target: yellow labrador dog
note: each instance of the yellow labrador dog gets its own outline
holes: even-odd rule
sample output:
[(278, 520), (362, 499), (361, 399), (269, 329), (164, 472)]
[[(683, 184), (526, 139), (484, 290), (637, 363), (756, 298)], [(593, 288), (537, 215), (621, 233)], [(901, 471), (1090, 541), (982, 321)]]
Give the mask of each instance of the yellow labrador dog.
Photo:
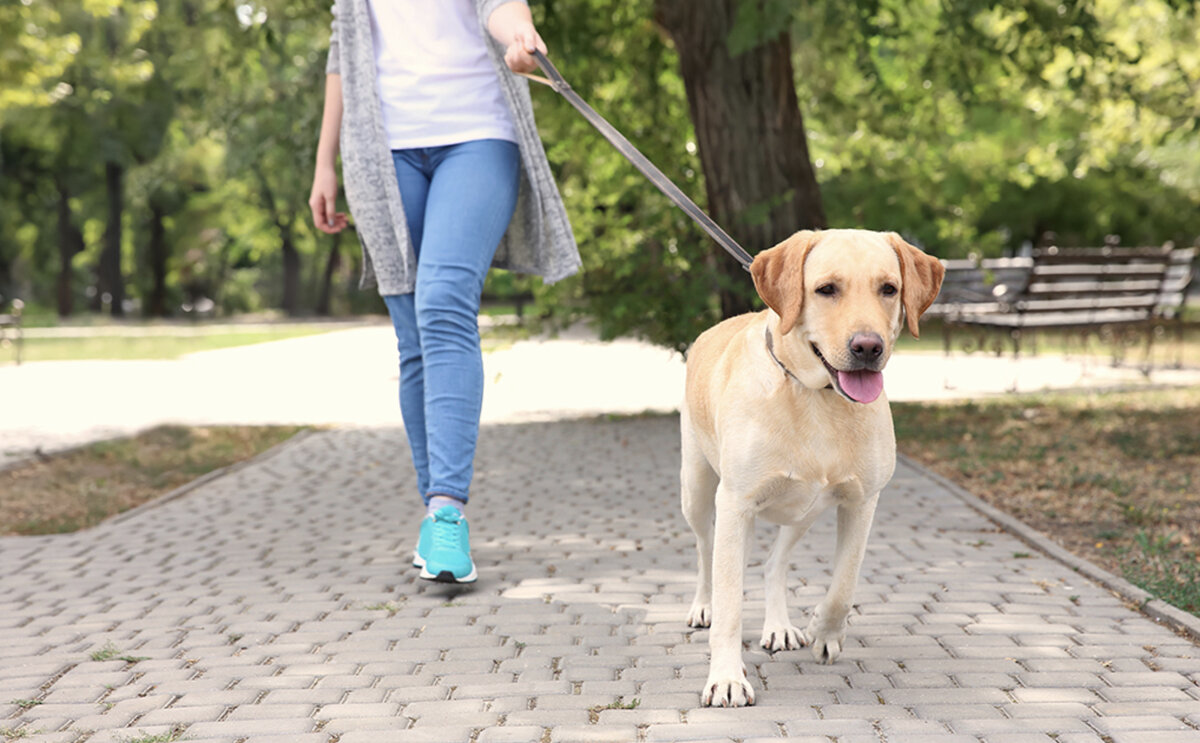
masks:
[[(725, 320), (700, 336), (688, 353), (685, 402), (681, 414), (683, 513), (698, 538), (699, 572), (696, 595), (687, 620), (692, 627), (710, 627), (711, 666), (702, 694), (703, 705), (741, 706), (755, 703), (741, 657), (743, 582), (747, 546), (756, 515), (782, 527), (765, 566), (766, 615), (760, 644), (770, 652), (809, 645), (816, 660), (830, 663), (840, 654), (848, 615), (878, 497), (895, 470), (895, 438), (881, 375), (905, 320), (912, 335), (918, 336), (918, 320), (938, 294), (944, 273), (942, 264), (894, 234), (855, 230), (801, 231), (755, 258), (751, 270), (756, 289), (770, 309)], [(791, 624), (786, 605), (786, 572), (790, 550), (823, 511), (837, 505), (837, 541), (831, 586), (804, 631)]]

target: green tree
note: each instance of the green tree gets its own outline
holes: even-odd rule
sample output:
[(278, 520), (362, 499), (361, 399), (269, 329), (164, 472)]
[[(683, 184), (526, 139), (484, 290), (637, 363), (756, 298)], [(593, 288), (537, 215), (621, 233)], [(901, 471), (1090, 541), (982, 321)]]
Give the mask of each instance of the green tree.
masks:
[[(737, 238), (753, 254), (770, 247), (800, 229), (820, 229), (826, 226), (825, 210), (808, 151), (804, 120), (797, 101), (792, 62), (792, 45), (788, 24), (771, 22), (782, 3), (729, 0), (656, 0), (656, 15), (675, 42), (705, 177), (707, 203), (712, 216)], [(752, 310), (756, 298), (739, 265), (723, 260), (714, 266), (721, 281), (720, 304), (724, 318)]]
[[(49, 106), (67, 92), (57, 81), (80, 47), (79, 34), (61, 30), (59, 11), (50, 3), (8, 3), (0, 7), (0, 71), (0, 190), (11, 203), (29, 206), (30, 188), (36, 189), (36, 173), (43, 169), (42, 159), (28, 142), (12, 143), (5, 140), (14, 133), (13, 116), (19, 112)], [(15, 213), (7, 212), (0, 216), (0, 296), (11, 297), (14, 292), (13, 267), (21, 248), (21, 242), (16, 236), (29, 211), (23, 209)]]
[(59, 188), (59, 210), (67, 218), (60, 221), (59, 310), (69, 312), (70, 253), (78, 251), (79, 242), (70, 227), (69, 207), (76, 184), (94, 174), (103, 185), (106, 196), (105, 229), (97, 266), (93, 310), (107, 303), (115, 316), (124, 313), (125, 281), (123, 266), (126, 173), (132, 162), (149, 160), (156, 154), (171, 111), (169, 84), (155, 74), (155, 68), (141, 44), (156, 18), (157, 4), (148, 0), (121, 3), (116, 0), (92, 0), (82, 6), (66, 7), (55, 15), (58, 35), (75, 40), (77, 46), (54, 87), (55, 100), (32, 120), (46, 117), (45, 127), (59, 136), (49, 144), (52, 177)]
[[(679, 116), (678, 79), (669, 68), (693, 55), (695, 64), (743, 58), (791, 34), (799, 104), (830, 225), (897, 230), (940, 256), (1011, 252), (1052, 232), (1066, 244), (1098, 244), (1114, 232), (1126, 243), (1194, 240), (1200, 164), (1195, 112), (1200, 109), (1200, 65), (1194, 40), (1200, 34), (1190, 3), (1069, 2), (1035, 7), (1019, 1), (948, 3), (926, 0), (799, 3), (795, 0), (740, 3), (730, 25), (730, 6), (700, 15), (708, 25), (666, 38), (653, 27), (621, 13), (652, 14), (646, 3), (615, 9), (611, 3), (556, 0), (545, 7), (552, 54), (571, 82), (669, 174), (688, 170), (678, 144), (694, 142), (691, 128), (663, 122)], [(566, 139), (571, 146), (553, 145), (587, 266), (579, 298), (607, 335), (635, 332), (682, 349), (714, 315), (704, 302), (743, 277), (722, 278), (717, 269), (733, 264), (700, 237), (696, 253), (687, 229), (670, 236), (655, 196), (627, 223), (605, 208), (647, 188), (607, 146), (556, 114), (558, 103), (539, 98), (539, 119), (552, 140)], [(775, 165), (749, 157), (715, 157), (700, 146), (706, 183), (718, 177), (729, 183), (764, 184)], [(697, 132), (712, 125), (714, 138), (737, 131), (716, 92), (706, 89), (691, 108)], [(736, 238), (743, 223), (762, 219), (761, 204), (778, 204), (797, 195), (777, 185), (719, 218)], [(659, 240), (673, 246), (684, 257), (677, 263), (653, 248)], [(658, 309), (684, 312), (691, 322), (668, 320)], [(645, 69), (670, 84), (651, 88)], [(759, 154), (779, 158), (788, 154), (776, 146)], [(700, 178), (683, 178), (695, 197)], [(671, 23), (700, 23), (685, 13)], [(680, 302), (662, 301), (681, 286)], [(718, 110), (701, 124), (705, 105)], [(736, 79), (735, 70), (706, 73)], [(601, 179), (609, 171), (633, 180)], [(709, 186), (709, 206), (720, 203)]]
[[(712, 269), (715, 246), (684, 214), (676, 209), (563, 100), (548, 89), (540, 87), (532, 92), (539, 126), (585, 262), (583, 274), (546, 289), (535, 281), (519, 280), (534, 290), (540, 313), (568, 320), (583, 316), (592, 319), (604, 337), (639, 335), (656, 342), (681, 349), (719, 316), (719, 275)], [(534, 6), (539, 29), (547, 41), (552, 60), (575, 89), (694, 199), (702, 201), (703, 175), (688, 114), (686, 95), (670, 39), (654, 25), (652, 0), (554, 0)]]
[(282, 266), (281, 306), (290, 315), (300, 314), (302, 298), (302, 251), (314, 248), (314, 231), (309, 228), (305, 206), (311, 181), (311, 166), (322, 109), (325, 56), (321, 51), (328, 43), (330, 17), (328, 1), (273, 1), (238, 6), (237, 12), (225, 18), (231, 53), (222, 57), (217, 78), (226, 91), (213, 111), (215, 125), (226, 135), (228, 175), (247, 180), (263, 213), (265, 226), (275, 232)]
[[(1200, 49), (1193, 3), (1177, 0), (1067, 0), (1051, 3), (915, 0), (705, 0), (684, 5), (673, 0), (542, 0), (532, 5), (553, 59), (576, 89), (753, 252), (826, 214), (830, 225), (897, 230), (941, 256), (1012, 252), (1052, 231), (1063, 244), (1097, 243), (1116, 233), (1126, 243), (1193, 240), (1200, 197)], [(209, 298), (227, 313), (282, 305), (290, 312), (379, 306), (371, 292), (350, 292), (358, 250), (353, 232), (334, 242), (310, 230), (305, 209), (317, 129), (330, 18), (327, 0), (38, 1), (0, 6), (0, 290), (70, 313), (84, 296), (81, 287), (102, 266), (108, 294), (126, 287), (151, 315)], [(606, 337), (635, 334), (681, 350), (705, 327), (755, 300), (743, 271), (632, 168), (560, 96), (539, 87), (533, 94), (544, 141), (584, 256), (584, 274), (553, 286), (501, 273), (488, 280), (492, 289), (535, 293), (540, 312), (558, 319), (592, 318)]]
[(0, 6), (0, 47), (5, 50), (0, 56), (0, 127), (4, 124), (7, 112), (22, 108), (50, 105), (62, 92), (56, 82), (80, 48), (79, 34), (61, 28), (61, 17), (56, 3), (30, 2), (13, 2)]
[(1196, 52), (1197, 22), (1190, 10), (1162, 2), (1135, 3), (1070, 1), (1043, 5), (1020, 2), (881, 2), (857, 2), (848, 9), (830, 4), (791, 4), (800, 98), (809, 115), (809, 133), (832, 224), (898, 230), (944, 256), (1009, 253), (1051, 231), (1067, 244), (1100, 244), (1106, 234), (1119, 233), (1124, 242), (1192, 241), (1196, 231), (1185, 216), (1197, 206), (1197, 191), (1170, 183), (1157, 154), (1179, 142), (1196, 142), (1195, 113), (1200, 81)]

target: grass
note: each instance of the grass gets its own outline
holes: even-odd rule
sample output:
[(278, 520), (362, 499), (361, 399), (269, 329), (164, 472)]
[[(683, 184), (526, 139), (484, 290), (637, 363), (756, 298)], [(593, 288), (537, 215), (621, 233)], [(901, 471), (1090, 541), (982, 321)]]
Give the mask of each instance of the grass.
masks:
[(122, 651), (110, 642), (106, 642), (106, 644), (99, 650), (92, 652), (89, 657), (94, 661), (101, 662), (111, 660), (120, 660), (127, 663), (133, 664), (144, 660), (148, 660), (149, 656), (133, 656)]
[(1195, 554), (1189, 555), (1184, 553), (1174, 539), (1166, 535), (1152, 536), (1144, 530), (1139, 530), (1134, 536), (1135, 546), (1126, 548), (1122, 552), (1122, 569), (1125, 579), (1173, 605), (1191, 612), (1200, 615), (1200, 561)]
[[(96, 360), (172, 360), (193, 353), (314, 335), (339, 329), (345, 326), (316, 323), (282, 323), (260, 324), (244, 327), (234, 324), (167, 325), (148, 323), (133, 323), (117, 326), (106, 324), (79, 327), (77, 336), (61, 337), (39, 335), (39, 329), (35, 328), (23, 339), (22, 362)], [(491, 326), (482, 334), (483, 351), (505, 350), (518, 341), (533, 337), (537, 328), (532, 324), (499, 323)], [(15, 350), (8, 346), (0, 346), (0, 366), (15, 364)], [(483, 313), (503, 317), (508, 317), (513, 307), (502, 306)]]
[(481, 350), (486, 353), (508, 349), (518, 341), (527, 340), (534, 337), (535, 332), (531, 324), (522, 325), (505, 323), (491, 326), (481, 333)]
[(517, 307), (515, 303), (503, 302), (483, 302), (480, 308), (480, 314), (491, 317), (504, 318), (517, 316)]
[(596, 705), (588, 709), (590, 722), (595, 725), (599, 720), (600, 712), (607, 710), (632, 710), (637, 708), (640, 704), (640, 698), (634, 698), (627, 703), (622, 701), (625, 697), (619, 697), (618, 700), (607, 705)]
[(175, 725), (167, 732), (156, 734), (147, 734), (143, 731), (139, 731), (141, 735), (134, 738), (121, 738), (122, 743), (172, 743), (181, 740), (186, 728), (181, 725)]
[[(1193, 367), (1200, 366), (1200, 320), (1193, 318), (1185, 322), (1182, 343), (1177, 341), (1172, 327), (1163, 337), (1156, 337), (1152, 347), (1151, 363), (1160, 368), (1174, 365), (1178, 357), (1184, 365)], [(1032, 355), (1032, 351), (1042, 354), (1061, 353), (1080, 355), (1083, 350), (1078, 336), (1056, 329), (1026, 334), (1022, 341), (1022, 356)], [(921, 322), (921, 339), (915, 340), (905, 331), (897, 341), (897, 349), (901, 351), (943, 352), (942, 322), (936, 318)], [(1092, 336), (1086, 347), (1087, 354), (1098, 359), (1109, 360), (1115, 347)], [(1125, 364), (1138, 366), (1143, 363), (1143, 342), (1139, 331), (1138, 342), (1125, 350)], [(963, 329), (957, 329), (952, 334), (952, 350), (957, 354), (962, 354), (962, 343), (972, 338), (972, 334)], [(989, 344), (1004, 339), (1005, 354), (1011, 356), (1011, 341), (995, 332), (987, 336)]]
[(120, 651), (117, 647), (110, 642), (108, 642), (100, 649), (92, 652), (89, 657), (92, 661), (103, 662), (114, 659)]
[(1046, 395), (949, 404), (892, 403), (900, 450), (990, 503), (1024, 521), (1069, 549), (1184, 610), (1200, 615), (1200, 440), (1200, 387), (1183, 389), (1099, 394)]
[[(222, 326), (210, 332), (200, 332), (186, 326), (180, 327), (177, 335), (169, 333), (144, 335), (135, 333), (114, 335), (105, 334), (76, 337), (26, 337), (23, 343), (22, 362), (86, 360), (170, 360), (192, 353), (313, 335), (331, 331), (332, 327), (315, 324), (281, 324), (277, 326), (239, 329), (234, 326)], [(12, 349), (0, 349), (0, 364), (14, 363), (15, 359)]]
[(146, 502), (214, 470), (250, 458), (291, 437), (304, 428), (295, 426), (247, 427), (199, 427), (163, 426), (131, 438), (102, 442), (59, 455), (55, 455), (0, 471), (0, 535), (31, 535), (69, 532), (92, 526), (109, 517)]
[[(387, 611), (389, 616), (393, 616), (403, 608), (401, 604), (394, 601), (383, 602), (367, 605), (363, 607), (365, 610), (374, 611)], [(400, 600), (405, 600), (407, 597), (402, 596)]]

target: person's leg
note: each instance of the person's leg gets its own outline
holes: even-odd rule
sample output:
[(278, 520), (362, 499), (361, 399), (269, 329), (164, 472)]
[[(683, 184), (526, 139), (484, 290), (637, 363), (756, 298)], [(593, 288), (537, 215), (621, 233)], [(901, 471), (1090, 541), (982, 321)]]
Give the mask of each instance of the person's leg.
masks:
[[(415, 307), (414, 293), (383, 297), (393, 323), (398, 343), (400, 377), (399, 396), (402, 417), (410, 447), (417, 478), (418, 492), (422, 499), (426, 498), (430, 484), (425, 412), (424, 365)], [(430, 177), (431, 166), (423, 150), (393, 151), (393, 158), (410, 237), (416, 254), (420, 255)]]
[(397, 340), (400, 373), (399, 400), (401, 415), (405, 429), (417, 478), (417, 492), (423, 498), (429, 487), (428, 453), (425, 430), (423, 364), (417, 328), (413, 294), (384, 295), (383, 299), (393, 324)]
[(500, 240), (511, 221), (516, 202), (519, 179), (520, 155), (516, 144), (499, 140), (480, 140), (437, 149), (426, 206), (422, 248), (418, 262), (415, 309), (424, 361), (425, 413), (430, 481), (427, 495), (450, 496), (465, 502), (469, 494), (482, 400), (483, 373), (478, 326), (479, 303), (484, 279)]

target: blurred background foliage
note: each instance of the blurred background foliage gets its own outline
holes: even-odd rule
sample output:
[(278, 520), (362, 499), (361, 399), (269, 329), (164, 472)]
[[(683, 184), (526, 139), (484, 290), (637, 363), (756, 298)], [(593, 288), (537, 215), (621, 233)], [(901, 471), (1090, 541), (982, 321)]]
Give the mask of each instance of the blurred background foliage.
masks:
[[(335, 239), (312, 230), (306, 205), (322, 103), (329, 0), (16, 0), (0, 7), (0, 305), (20, 296), (33, 317), (76, 317), (96, 312), (179, 317), (280, 309), (291, 315), (348, 314), (383, 310), (374, 293), (356, 291), (360, 249), (352, 230)], [(1179, 0), (994, 0), (852, 0), (727, 0), (732, 14), (715, 20), (725, 54), (745, 54), (785, 34), (793, 50), (794, 82), (829, 226), (896, 230), (939, 257), (1013, 254), (1054, 234), (1061, 245), (1097, 245), (1114, 235), (1123, 244), (1192, 243), (1200, 232), (1200, 27), (1193, 4)], [(729, 280), (717, 267), (728, 258), (615, 152), (556, 93), (535, 89), (538, 121), (586, 263), (583, 273), (549, 288), (532, 279), (493, 271), (488, 297), (532, 296), (532, 313), (556, 321), (590, 318), (606, 337), (634, 334), (680, 349), (717, 318)], [(557, 65), (574, 87), (702, 206), (705, 202), (703, 171), (676, 47), (657, 19), (665, 0), (533, 0), (535, 17)]]

